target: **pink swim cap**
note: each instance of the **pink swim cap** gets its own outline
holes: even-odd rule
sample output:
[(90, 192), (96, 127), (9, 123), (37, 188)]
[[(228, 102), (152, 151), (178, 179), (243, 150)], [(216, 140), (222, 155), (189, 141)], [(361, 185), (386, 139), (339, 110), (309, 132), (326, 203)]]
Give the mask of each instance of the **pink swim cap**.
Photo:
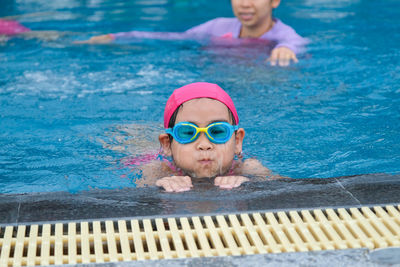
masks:
[(172, 115), (179, 106), (183, 103), (190, 100), (198, 98), (209, 98), (217, 100), (221, 102), (227, 106), (232, 113), (234, 117), (236, 124), (238, 124), (239, 120), (237, 112), (233, 102), (229, 95), (220, 87), (216, 84), (204, 82), (199, 82), (195, 83), (189, 84), (175, 90), (169, 98), (166, 104), (164, 114), (164, 127), (167, 128)]
[(0, 35), (12, 35), (19, 34), (25, 32), (30, 31), (30, 29), (22, 25), (18, 22), (13, 20), (8, 20), (0, 19)]

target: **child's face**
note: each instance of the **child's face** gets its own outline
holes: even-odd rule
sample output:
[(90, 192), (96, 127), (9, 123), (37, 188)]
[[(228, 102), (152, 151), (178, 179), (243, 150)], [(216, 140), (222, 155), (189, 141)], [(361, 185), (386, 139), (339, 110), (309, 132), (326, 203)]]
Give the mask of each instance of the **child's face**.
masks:
[(248, 27), (260, 27), (265, 23), (269, 23), (272, 17), (272, 9), (278, 7), (280, 0), (231, 0), (232, 7), (234, 14), (241, 22), (243, 26)]
[[(244, 136), (244, 131), (241, 127), (237, 132), (233, 134), (229, 141), (224, 144), (218, 144), (212, 143), (202, 131), (199, 136), (194, 142), (186, 144), (181, 144), (174, 140), (171, 143), (167, 134), (160, 134), (159, 139), (165, 154), (172, 156), (176, 165), (186, 174), (194, 178), (213, 177), (225, 174), (231, 168), (235, 153), (240, 153), (242, 150), (242, 143)], [(225, 121), (232, 124), (227, 107), (219, 101), (207, 98), (200, 98), (185, 102), (179, 110), (177, 115), (175, 124), (182, 122), (189, 122), (193, 123), (199, 127), (207, 127), (211, 122), (221, 121)]]

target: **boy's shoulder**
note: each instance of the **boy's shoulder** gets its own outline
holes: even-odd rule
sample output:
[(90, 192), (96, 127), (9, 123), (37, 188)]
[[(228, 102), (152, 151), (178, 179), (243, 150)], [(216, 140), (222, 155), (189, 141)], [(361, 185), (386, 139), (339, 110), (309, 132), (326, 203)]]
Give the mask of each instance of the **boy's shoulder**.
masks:
[[(278, 42), (279, 43), (285, 41), (290, 40), (291, 43), (294, 43), (299, 46), (303, 46), (310, 42), (309, 41), (309, 40), (300, 36), (292, 27), (286, 24), (279, 19), (273, 17), (274, 23), (275, 21), (274, 25), (271, 30), (267, 32), (259, 38), (273, 40), (277, 40)], [(293, 51), (292, 47), (288, 47), (291, 48)]]
[(277, 18), (273, 18), (274, 22), (275, 22), (273, 28), (272, 27), (271, 31), (281, 32), (290, 31), (294, 31), (294, 29), (290, 26), (286, 24), (279, 19)]
[(228, 32), (232, 32), (233, 31), (238, 27), (240, 28), (240, 21), (236, 18), (223, 17), (219, 17), (205, 22), (186, 31), (188, 33), (200, 33), (218, 36), (222, 35)]
[(239, 27), (241, 26), (241, 22), (235, 17), (218, 17), (207, 22), (209, 23), (214, 27), (217, 29), (220, 29), (231, 30), (236, 27), (239, 26)]

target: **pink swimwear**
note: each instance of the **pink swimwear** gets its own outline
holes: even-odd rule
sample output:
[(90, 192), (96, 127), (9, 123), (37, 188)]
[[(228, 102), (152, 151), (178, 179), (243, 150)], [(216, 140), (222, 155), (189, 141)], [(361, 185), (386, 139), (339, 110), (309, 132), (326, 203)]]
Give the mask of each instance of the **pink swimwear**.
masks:
[(158, 159), (160, 159), (160, 154), (148, 153), (146, 154), (134, 157), (131, 157), (125, 158), (121, 160), (124, 166), (140, 165), (149, 163)]
[(11, 36), (14, 35), (19, 34), (30, 31), (30, 29), (22, 25), (18, 22), (13, 20), (10, 20), (0, 19), (0, 35), (7, 35)]

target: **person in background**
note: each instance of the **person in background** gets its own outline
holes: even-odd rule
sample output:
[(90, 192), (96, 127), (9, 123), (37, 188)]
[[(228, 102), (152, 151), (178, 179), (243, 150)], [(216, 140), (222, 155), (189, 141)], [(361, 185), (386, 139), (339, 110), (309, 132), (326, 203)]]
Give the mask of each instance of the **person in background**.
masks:
[(288, 66), (292, 60), (297, 64), (298, 60), (296, 55), (304, 51), (305, 45), (309, 43), (309, 40), (298, 35), (293, 28), (285, 24), (280, 20), (272, 16), (272, 11), (279, 6), (281, 0), (230, 0), (235, 18), (216, 18), (189, 29), (182, 33), (145, 32), (141, 31), (135, 31), (106, 34), (92, 37), (88, 40), (75, 42), (81, 44), (86, 43), (91, 44), (108, 43), (116, 40), (132, 38), (171, 39), (191, 39), (204, 38), (209, 37), (213, 38), (236, 39), (261, 39), (273, 42), (274, 46), (271, 52), (269, 59), (271, 65)]

